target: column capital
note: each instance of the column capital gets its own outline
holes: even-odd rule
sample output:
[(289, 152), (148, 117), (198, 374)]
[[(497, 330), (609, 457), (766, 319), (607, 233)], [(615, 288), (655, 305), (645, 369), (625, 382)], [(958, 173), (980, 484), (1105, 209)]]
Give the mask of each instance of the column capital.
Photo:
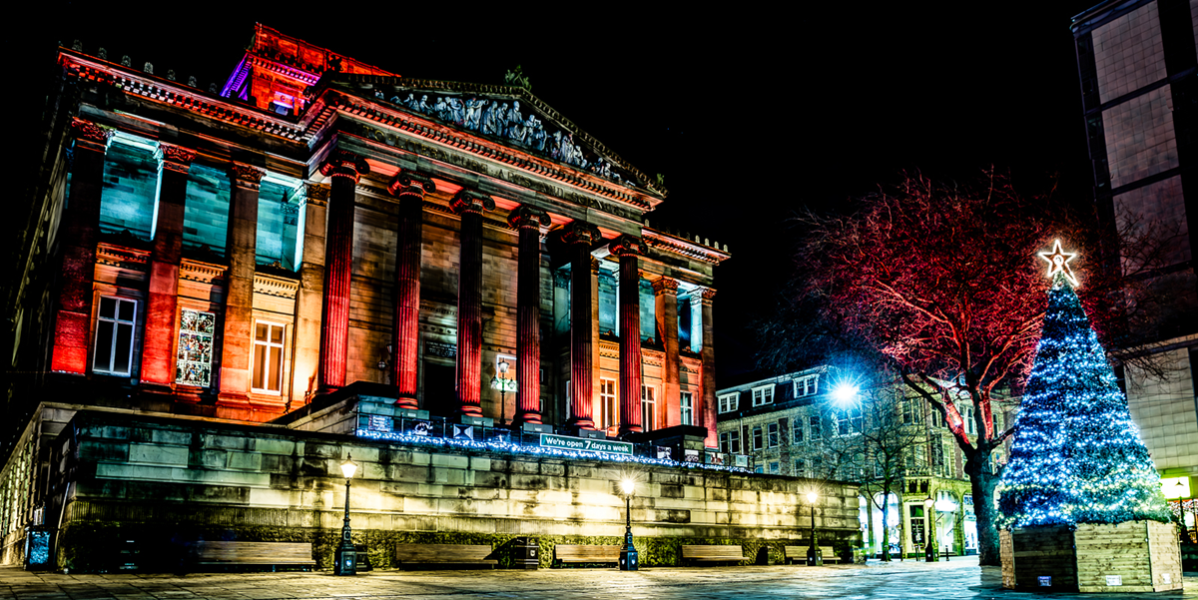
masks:
[(609, 249), (611, 253), (619, 257), (632, 256), (641, 256), (647, 253), (647, 246), (642, 239), (627, 234), (623, 234), (614, 239), (609, 245)]
[(236, 185), (238, 185), (250, 190), (258, 190), (260, 186), (260, 182), (265, 173), (260, 169), (249, 165), (238, 163), (233, 163), (230, 170)]
[(406, 196), (416, 196), (423, 198), (424, 193), (431, 193), (436, 191), (436, 185), (430, 178), (414, 171), (401, 169), (387, 186), (388, 192), (397, 197)]
[(652, 287), (655, 295), (660, 295), (664, 294), (677, 295), (679, 284), (678, 280), (664, 276), (652, 281)]
[(158, 152), (158, 156), (161, 162), (161, 166), (165, 169), (183, 174), (187, 174), (193, 161), (196, 157), (196, 151), (184, 147), (160, 143)]
[(450, 202), (450, 207), (456, 214), (463, 215), (467, 213), (472, 213), (481, 214), (486, 210), (494, 210), (495, 204), (493, 200), (490, 196), (469, 190), (463, 189), (454, 196)]
[(711, 306), (716, 293), (715, 288), (706, 287), (702, 287), (693, 291), (691, 294), (692, 303), (699, 302), (706, 306)]
[(71, 132), (75, 139), (77, 148), (101, 152), (106, 152), (109, 143), (115, 132), (113, 129), (85, 120), (75, 117), (71, 122)]
[(509, 213), (508, 222), (511, 226), (517, 229), (526, 228), (538, 229), (542, 226), (550, 226), (551, 220), (547, 212), (541, 209), (527, 205), (521, 205)]
[(361, 176), (370, 172), (369, 166), (364, 159), (357, 155), (343, 150), (333, 150), (326, 158), (320, 167), (320, 171), (323, 175), (333, 177), (344, 177), (352, 179), (354, 183), (358, 182)]
[(320, 206), (327, 206), (330, 190), (327, 186), (311, 183), (304, 183), (304, 192), (307, 202)]
[(601, 239), (601, 235), (599, 231), (598, 227), (584, 221), (579, 220), (575, 220), (562, 229), (562, 239), (565, 244), (586, 244), (588, 246)]

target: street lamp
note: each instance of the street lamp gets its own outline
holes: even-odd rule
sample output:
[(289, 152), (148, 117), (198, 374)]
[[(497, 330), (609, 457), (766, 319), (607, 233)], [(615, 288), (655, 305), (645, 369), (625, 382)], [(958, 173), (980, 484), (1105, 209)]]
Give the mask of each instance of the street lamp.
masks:
[(818, 499), (818, 494), (813, 491), (806, 494), (806, 498), (811, 509), (811, 536), (810, 543), (807, 554), (807, 566), (822, 566), (822, 556), (819, 550), (815, 525), (816, 502)]
[(498, 371), (498, 375), (492, 378), (492, 387), (498, 386), (501, 392), (501, 425), (506, 425), (506, 395), (507, 379), (506, 375), (511, 365), (504, 360), (500, 360), (497, 365)]
[(357, 551), (352, 542), (349, 511), (350, 495), (350, 481), (357, 469), (357, 465), (352, 462), (352, 455), (348, 455), (346, 461), (341, 466), (342, 472), (346, 479), (345, 508), (342, 532), (342, 541), (340, 547), (335, 552), (335, 575), (356, 575)]
[(927, 514), (928, 526), (927, 540), (925, 544), (925, 558), (926, 562), (936, 562), (937, 546), (935, 532), (935, 508), (934, 510), (935, 500), (930, 496), (924, 500), (925, 510)]
[(626, 522), (625, 547), (620, 551), (619, 566), (620, 570), (625, 571), (634, 571), (638, 570), (638, 554), (634, 545), (631, 530), (630, 500), (635, 490), (635, 482), (630, 478), (624, 478), (620, 483), (620, 487), (626, 499)]

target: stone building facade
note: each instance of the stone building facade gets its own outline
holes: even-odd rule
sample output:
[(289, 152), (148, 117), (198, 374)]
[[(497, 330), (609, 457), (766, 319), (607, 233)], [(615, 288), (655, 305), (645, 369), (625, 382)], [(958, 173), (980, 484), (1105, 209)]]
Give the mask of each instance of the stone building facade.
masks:
[[(717, 391), (718, 433), (722, 452), (748, 455), (753, 472), (861, 483), (864, 470), (873, 468), (859, 453), (863, 449), (853, 441), (863, 425), (860, 409), (833, 400), (836, 372), (832, 367), (820, 367), (726, 387)], [(930, 409), (922, 399), (904, 397), (902, 385), (896, 385), (883, 396), (889, 408), (901, 416), (901, 422), (919, 431), (905, 459), (904, 477), (889, 502), (873, 502), (861, 495), (858, 526), (864, 530), (869, 553), (879, 554), (882, 541), (882, 514), (878, 504), (888, 505), (892, 554), (922, 555), (929, 530), (925, 499), (934, 499), (937, 543), (941, 551), (951, 548), (956, 554), (976, 554), (978, 541), (971, 486), (964, 469), (964, 457), (950, 430), (937, 412)], [(994, 415), (996, 430), (1012, 420), (1014, 405), (1004, 400)], [(1006, 447), (995, 450), (995, 464), (1005, 463)], [(972, 427), (973, 418), (964, 419)]]
[[(1132, 366), (1119, 371), (1133, 417), (1163, 479), (1165, 491), (1194, 541), (1198, 542), (1198, 376), (1198, 277), (1195, 273), (1194, 249), (1198, 247), (1198, 211), (1188, 201), (1198, 197), (1198, 5), (1194, 0), (1142, 0), (1131, 2), (1103, 2), (1071, 19), (1079, 70), (1087, 141), (1093, 166), (1095, 201), (1110, 223), (1133, 223), (1162, 244), (1165, 255), (1147, 280), (1162, 298), (1139, 333), (1139, 344), (1114, 351), (1156, 354), (1159, 369), (1165, 376)], [(1127, 267), (1137, 268), (1140, 256), (1126, 252), (1117, 258)]]
[(667, 198), (665, 189), (523, 88), (407, 79), (258, 25), (252, 44), (220, 92), (99, 52), (61, 48), (57, 67), (62, 71), (46, 113), (45, 162), (30, 197), (32, 223), (20, 241), (24, 263), (7, 296), (12, 370), (43, 375), (10, 381), (4, 408), (4, 465), (0, 472), (0, 525), (10, 547), (24, 526), (40, 519), (55, 476), (49, 450), (79, 407), (249, 423), (294, 422), (294, 415), (348, 394), (356, 384), (379, 384), (397, 415), (491, 429), (642, 441), (672, 430), (716, 447), (712, 269), (730, 256), (726, 247), (703, 238), (648, 227), (646, 215)]

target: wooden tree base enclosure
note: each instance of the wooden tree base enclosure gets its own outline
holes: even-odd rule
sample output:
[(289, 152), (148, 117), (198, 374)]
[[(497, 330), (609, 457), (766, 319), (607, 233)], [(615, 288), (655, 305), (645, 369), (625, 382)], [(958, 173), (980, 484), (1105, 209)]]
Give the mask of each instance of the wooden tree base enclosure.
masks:
[(1085, 524), (1022, 528), (1000, 532), (1003, 582), (1005, 588), (1027, 591), (1076, 591), (1086, 593), (1111, 592), (1158, 592), (1183, 589), (1180, 548), (1174, 525), (1152, 521), (1129, 521), (1117, 524)]

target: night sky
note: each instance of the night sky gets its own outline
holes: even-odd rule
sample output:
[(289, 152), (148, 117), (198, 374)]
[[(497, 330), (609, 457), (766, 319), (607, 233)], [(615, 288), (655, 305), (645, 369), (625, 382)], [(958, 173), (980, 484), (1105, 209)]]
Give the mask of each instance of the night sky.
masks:
[[(240, 58), (257, 22), (406, 77), (496, 83), (518, 63), (531, 80), (532, 92), (646, 174), (664, 173), (670, 198), (649, 218), (651, 226), (685, 230), (729, 245), (733, 258), (717, 270), (715, 312), (720, 387), (738, 382), (754, 370), (752, 320), (769, 313), (792, 268), (789, 253), (798, 234), (790, 220), (798, 209), (834, 210), (848, 199), (899, 179), (901, 171), (918, 169), (937, 178), (968, 180), (991, 164), (1010, 172), (1026, 192), (1044, 191), (1057, 176), (1057, 194), (1079, 201), (1089, 198), (1089, 173), (1070, 20), (1098, 0), (1062, 2), (957, 3), (952, 9), (887, 2), (873, 9), (860, 3), (808, 3), (780, 12), (759, 9), (736, 15), (726, 4), (719, 10), (641, 12), (603, 3), (558, 3), (549, 8), (500, 1), (483, 10), (468, 4), (352, 2), (290, 3), (239, 2), (223, 9), (210, 3), (37, 3), (42, 15), (9, 25), (19, 31), (5, 40), (11, 73), (7, 104), (19, 98), (14, 82), (32, 82), (53, 72), (54, 45), (79, 39), (89, 55), (103, 45), (112, 61), (129, 54), (137, 67), (150, 60), (159, 75), (173, 68), (182, 82), (194, 74), (202, 87), (223, 82)], [(36, 127), (34, 118), (17, 126)]]

